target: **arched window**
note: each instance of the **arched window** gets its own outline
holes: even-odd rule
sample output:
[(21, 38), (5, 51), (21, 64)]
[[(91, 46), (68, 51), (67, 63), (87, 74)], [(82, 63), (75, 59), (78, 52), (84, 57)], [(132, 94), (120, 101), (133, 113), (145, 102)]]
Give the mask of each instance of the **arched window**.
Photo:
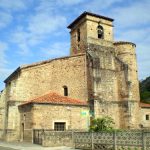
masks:
[(79, 43), (80, 39), (80, 29), (78, 29), (77, 32), (77, 40)]
[(101, 40), (104, 36), (104, 34), (103, 27), (101, 25), (98, 25), (97, 30), (99, 40), (100, 38)]
[(64, 96), (68, 96), (68, 87), (67, 86), (63, 86), (64, 90)]

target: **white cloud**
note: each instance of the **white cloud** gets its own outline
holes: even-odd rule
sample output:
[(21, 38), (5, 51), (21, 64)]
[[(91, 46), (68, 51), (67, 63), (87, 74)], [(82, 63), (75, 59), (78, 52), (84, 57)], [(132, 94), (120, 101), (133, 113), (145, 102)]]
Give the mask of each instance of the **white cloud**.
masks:
[(0, 68), (2, 68), (5, 64), (6, 66), (7, 61), (6, 58), (6, 54), (5, 54), (8, 47), (6, 43), (2, 42), (0, 42)]
[(86, 0), (57, 0), (57, 1), (60, 5), (64, 4), (65, 5), (74, 5), (84, 2)]
[(117, 7), (113, 9), (110, 11), (110, 15), (114, 17), (115, 19), (115, 21), (119, 27), (125, 28), (126, 27), (133, 27), (131, 26), (135, 27), (149, 23), (148, 24), (150, 23), (150, 1), (148, 0), (143, 0), (145, 1), (140, 1), (132, 3), (128, 6), (124, 7)]
[[(48, 1), (43, 1), (41, 0), (38, 6), (35, 7), (35, 12), (33, 12), (30, 16), (26, 16), (27, 20), (27, 24), (26, 27), (19, 27), (19, 25), (15, 31), (14, 30), (11, 37), (11, 41), (17, 44), (20, 49), (19, 54), (26, 55), (30, 53), (31, 55), (31, 50), (30, 50), (32, 46), (35, 46), (39, 44), (45, 40), (51, 34), (56, 35), (58, 31), (59, 32), (66, 27), (67, 22), (65, 17), (60, 14), (57, 14), (57, 15), (51, 11), (52, 12), (49, 12), (46, 4), (48, 3)], [(50, 1), (49, 2), (49, 4), (51, 4)]]
[(101, 9), (108, 9), (108, 7), (109, 7), (113, 4), (117, 2), (121, 2), (123, 0), (91, 0), (93, 1), (89, 2), (85, 5), (85, 9), (89, 11), (98, 12), (100, 12), (101, 14), (100, 10), (101, 12)]
[(48, 14), (36, 14), (38, 15), (34, 16), (31, 17), (26, 31), (22, 28), (17, 29), (16, 31), (12, 33), (11, 41), (17, 44), (20, 49), (19, 54), (25, 55), (31, 54), (30, 47), (41, 43), (50, 34), (55, 32), (55, 35), (57, 31), (59, 32), (58, 28), (59, 29), (61, 29), (62, 26), (66, 25), (66, 18), (65, 18), (62, 16), (58, 16), (52, 17), (54, 16), (48, 16)]
[(0, 20), (1, 18), (0, 23), (0, 29), (5, 27), (10, 24), (13, 18), (12, 15), (6, 12), (4, 12), (0, 11)]
[(39, 35), (44, 34), (48, 34), (55, 31), (61, 27), (65, 25), (66, 25), (66, 18), (62, 16), (56, 15), (53, 16), (47, 13), (37, 13), (36, 15), (31, 17), (29, 21), (29, 26), (28, 28), (29, 32), (33, 33), (31, 34)]
[(123, 30), (119, 30), (121, 31), (119, 32), (117, 37), (115, 38), (118, 40), (124, 40), (126, 39), (133, 42), (142, 42), (149, 41), (150, 43), (150, 38), (148, 38), (149, 36), (150, 30), (149, 26), (148, 28), (136, 28), (138, 29), (134, 28), (131, 28)]
[(0, 8), (2, 8), (6, 10), (21, 10), (26, 8), (26, 5), (24, 0), (0, 0)]
[(68, 56), (68, 52), (70, 44), (65, 42), (57, 42), (53, 44), (43, 48), (41, 48), (41, 52), (42, 52), (44, 56), (52, 58), (63, 56)]
[(14, 33), (13, 31), (11, 38), (10, 36), (10, 41), (16, 44), (17, 44), (17, 45), (19, 48), (18, 54), (24, 55), (28, 55), (29, 53), (29, 48), (28, 44), (29, 34), (23, 31), (23, 29), (17, 29)]
[(51, 11), (56, 9), (56, 7), (62, 6), (60, 7), (65, 6), (71, 6), (86, 2), (86, 0), (56, 0), (52, 1), (52, 0), (51, 1), (39, 0), (39, 4), (40, 4), (36, 9), (36, 10), (41, 11), (44, 9), (46, 11)]
[[(11, 69), (7, 69), (6, 64), (7, 66), (8, 61), (7, 63), (6, 56), (6, 52), (8, 48), (7, 44), (3, 42), (0, 41), (0, 80), (2, 80), (2, 81), (9, 75), (12, 70)], [(0, 90), (3, 88), (2, 84), (0, 84)]]
[(56, 1), (49, 1), (43, 0), (39, 0), (38, 6), (35, 7), (35, 10), (40, 13), (43, 12), (49, 12), (49, 13), (53, 12), (56, 8)]
[[(146, 63), (144, 64), (148, 63), (150, 67), (150, 52), (149, 43), (140, 43), (138, 44), (137, 42), (137, 49), (136, 47), (137, 51), (138, 56), (137, 54), (138, 58), (138, 62), (141, 63)], [(149, 71), (150, 74), (150, 69), (146, 71)]]

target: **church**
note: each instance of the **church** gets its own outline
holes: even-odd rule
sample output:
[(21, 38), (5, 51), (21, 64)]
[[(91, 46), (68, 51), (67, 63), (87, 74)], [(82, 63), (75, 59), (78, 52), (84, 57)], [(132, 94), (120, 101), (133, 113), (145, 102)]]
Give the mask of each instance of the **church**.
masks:
[[(82, 130), (87, 131), (90, 124), (90, 118), (97, 118), (107, 116), (111, 116), (115, 123), (115, 128), (124, 129), (137, 129), (143, 126), (141, 118), (145, 119), (144, 108), (149, 110), (145, 113), (150, 115), (150, 105), (144, 105), (140, 106), (139, 85), (137, 68), (136, 51), (135, 53), (136, 46), (134, 43), (125, 41), (114, 41), (113, 27), (113, 19), (105, 16), (103, 16), (89, 12), (84, 12), (67, 26), (70, 31), (70, 56), (47, 60), (27, 65), (20, 66), (11, 74), (5, 79), (5, 89), (0, 94), (0, 138), (10, 141), (16, 141), (23, 140), (27, 137), (32, 137), (32, 129), (47, 129), (59, 131), (70, 130)], [(146, 124), (150, 127), (150, 122)], [(141, 107), (142, 111), (142, 116), (141, 113)]]

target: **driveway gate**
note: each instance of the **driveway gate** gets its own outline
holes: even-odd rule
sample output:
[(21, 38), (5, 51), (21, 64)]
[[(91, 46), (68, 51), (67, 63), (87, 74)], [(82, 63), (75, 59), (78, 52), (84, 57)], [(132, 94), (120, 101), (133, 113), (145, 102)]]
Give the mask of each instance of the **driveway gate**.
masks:
[(42, 129), (34, 129), (33, 132), (33, 142), (34, 144), (38, 144), (42, 145), (42, 137), (43, 133), (42, 135), (43, 131)]

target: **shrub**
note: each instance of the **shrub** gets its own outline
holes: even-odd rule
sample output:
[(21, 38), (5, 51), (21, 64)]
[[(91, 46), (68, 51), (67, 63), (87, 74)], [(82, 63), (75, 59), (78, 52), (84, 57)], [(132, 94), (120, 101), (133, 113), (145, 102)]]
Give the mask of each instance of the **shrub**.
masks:
[(93, 119), (91, 123), (90, 130), (91, 131), (97, 132), (102, 131), (112, 131), (113, 129), (113, 125), (115, 124), (112, 118), (107, 116), (102, 118)]

